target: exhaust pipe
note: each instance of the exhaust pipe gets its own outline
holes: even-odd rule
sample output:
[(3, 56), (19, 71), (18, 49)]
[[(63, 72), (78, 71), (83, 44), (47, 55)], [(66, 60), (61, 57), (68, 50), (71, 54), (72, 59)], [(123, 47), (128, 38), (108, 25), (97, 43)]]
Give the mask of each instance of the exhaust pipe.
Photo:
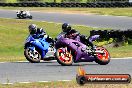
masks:
[(104, 52), (99, 50), (97, 51), (95, 51), (95, 53), (99, 53), (104, 54)]

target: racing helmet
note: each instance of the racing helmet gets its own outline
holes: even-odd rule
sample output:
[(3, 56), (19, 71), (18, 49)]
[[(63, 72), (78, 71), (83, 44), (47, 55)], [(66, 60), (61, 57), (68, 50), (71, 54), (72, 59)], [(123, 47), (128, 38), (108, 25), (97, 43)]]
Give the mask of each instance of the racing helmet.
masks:
[(71, 26), (67, 23), (63, 23), (62, 26), (62, 31), (65, 32), (69, 32), (71, 30)]
[(30, 26), (29, 24), (28, 30), (29, 28), (29, 33), (32, 34), (36, 33), (37, 32), (37, 28), (36, 24), (31, 24)]

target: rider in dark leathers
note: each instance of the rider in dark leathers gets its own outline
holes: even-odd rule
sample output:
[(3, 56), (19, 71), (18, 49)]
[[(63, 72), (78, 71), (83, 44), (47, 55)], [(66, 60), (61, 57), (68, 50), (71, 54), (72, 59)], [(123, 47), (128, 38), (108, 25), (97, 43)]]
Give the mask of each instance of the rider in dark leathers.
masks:
[(37, 39), (40, 38), (44, 38), (42, 37), (46, 38), (46, 41), (50, 43), (54, 44), (54, 40), (46, 34), (46, 32), (42, 29), (44, 28), (38, 28), (35, 24), (31, 24), (31, 26), (30, 24), (28, 28), (29, 30), (30, 35), (31, 34), (33, 38)]
[(68, 23), (64, 23), (63, 25), (62, 23), (62, 30), (65, 35), (65, 37), (73, 39), (75, 39), (79, 34), (80, 38), (80, 42), (82, 42), (84, 44), (88, 46), (91, 46), (93, 49), (94, 47), (93, 43), (89, 41), (89, 37), (88, 37), (84, 35), (82, 35), (77, 31), (71, 27)]

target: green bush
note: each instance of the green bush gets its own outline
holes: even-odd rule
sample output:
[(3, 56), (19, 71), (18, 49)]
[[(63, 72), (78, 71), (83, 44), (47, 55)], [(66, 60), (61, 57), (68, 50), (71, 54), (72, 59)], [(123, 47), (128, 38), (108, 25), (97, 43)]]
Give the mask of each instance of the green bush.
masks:
[(22, 2), (27, 1), (25, 2), (29, 1), (33, 1), (44, 2), (54, 2), (59, 3), (63, 1), (61, 0), (19, 0), (17, 1)]
[(40, 0), (43, 2), (54, 2), (54, 0)]
[(18, 1), (16, 0), (6, 0), (7, 3), (16, 3)]
[(128, 39), (128, 44), (131, 45), (132, 45), (132, 39)]

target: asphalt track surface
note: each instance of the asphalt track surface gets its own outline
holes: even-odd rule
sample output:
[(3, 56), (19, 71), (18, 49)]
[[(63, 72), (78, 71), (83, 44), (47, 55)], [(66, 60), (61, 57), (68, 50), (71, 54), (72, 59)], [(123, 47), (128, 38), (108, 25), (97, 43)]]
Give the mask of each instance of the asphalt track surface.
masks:
[[(46, 62), (37, 63), (21, 62), (4, 63), (0, 63), (0, 83), (6, 83), (25, 82), (29, 82), (48, 81), (66, 80), (70, 80), (75, 79), (77, 71), (78, 66), (81, 65), (83, 66), (87, 73), (91, 73), (98, 74), (98, 73), (105, 74), (109, 73), (114, 74), (128, 74), (132, 75), (132, 58), (128, 59), (112, 59), (110, 63), (107, 65), (98, 65), (98, 64), (94, 62), (80, 63), (73, 64), (73, 66), (63, 66), (59, 65), (56, 61), (52, 61)], [(87, 26), (100, 27), (107, 27), (123, 29), (131, 28), (132, 24), (132, 18), (130, 17), (120, 17), (106, 16), (88, 15), (70, 14), (51, 13), (40, 13), (32, 12), (33, 18), (34, 16), (33, 20), (45, 21), (62, 23), (64, 22), (68, 22), (72, 24), (87, 25)], [(9, 18), (16, 18), (16, 13), (13, 11), (8, 11), (0, 10), (0, 17)]]
[[(95, 15), (91, 15), (75, 14), (70, 14), (56, 13), (38, 12), (31, 12), (32, 16), (33, 16), (33, 20), (44, 21), (53, 22), (62, 23), (66, 22), (72, 24), (84, 25), (94, 27), (100, 27), (107, 28), (120, 29), (124, 30), (128, 29), (132, 29), (132, 17), (128, 17), (108, 16)], [(16, 18), (16, 13), (15, 11), (5, 10), (0, 10), (0, 17), (11, 18)]]
[(77, 69), (81, 64), (88, 74), (92, 73), (93, 74), (111, 74), (128, 74), (132, 75), (132, 58), (130, 59), (112, 59), (110, 63), (107, 65), (100, 65), (94, 62), (76, 63), (75, 63), (71, 66), (63, 66), (59, 65), (56, 61), (51, 61), (38, 63), (20, 62), (4, 63), (0, 63), (0, 83), (5, 83), (10, 82), (8, 83), (23, 82), (31, 82), (46, 81), (50, 81), (67, 80), (71, 80), (75, 79), (77, 73)]

